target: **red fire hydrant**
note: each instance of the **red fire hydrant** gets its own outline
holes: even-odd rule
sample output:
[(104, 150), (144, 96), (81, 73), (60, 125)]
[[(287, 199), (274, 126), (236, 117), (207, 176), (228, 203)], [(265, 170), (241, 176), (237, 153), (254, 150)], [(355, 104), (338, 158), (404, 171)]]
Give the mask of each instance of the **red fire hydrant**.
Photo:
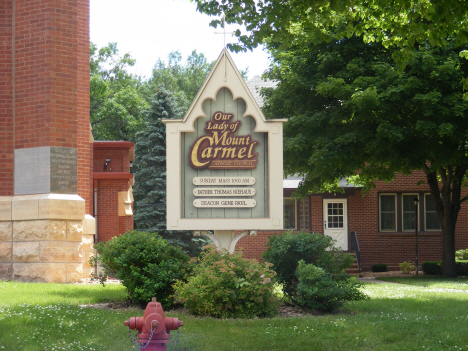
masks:
[(131, 329), (138, 330), (138, 334), (137, 334), (140, 350), (145, 349), (149, 351), (166, 351), (167, 349), (166, 344), (169, 343), (170, 331), (173, 330), (178, 330), (184, 323), (177, 318), (169, 317), (164, 317), (164, 312), (161, 304), (157, 302), (155, 297), (153, 297), (151, 302), (148, 303), (143, 317), (132, 317), (123, 324)]

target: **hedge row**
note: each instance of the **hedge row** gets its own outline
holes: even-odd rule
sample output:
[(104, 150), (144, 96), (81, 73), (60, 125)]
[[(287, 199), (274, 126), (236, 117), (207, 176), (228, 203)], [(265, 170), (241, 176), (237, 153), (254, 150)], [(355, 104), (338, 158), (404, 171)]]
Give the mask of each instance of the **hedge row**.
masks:
[[(422, 263), (422, 269), (425, 275), (442, 275), (442, 262), (440, 261), (426, 261)], [(456, 274), (460, 276), (468, 276), (468, 261), (457, 261), (456, 264)]]

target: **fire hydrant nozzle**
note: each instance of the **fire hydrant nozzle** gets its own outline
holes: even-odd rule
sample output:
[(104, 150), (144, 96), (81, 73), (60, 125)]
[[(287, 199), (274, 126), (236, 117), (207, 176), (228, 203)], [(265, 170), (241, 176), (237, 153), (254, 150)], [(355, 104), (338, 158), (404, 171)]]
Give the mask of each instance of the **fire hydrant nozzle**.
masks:
[(178, 330), (180, 326), (183, 326), (183, 322), (177, 318), (169, 317), (165, 317), (161, 304), (156, 301), (156, 298), (152, 298), (151, 302), (147, 304), (143, 317), (131, 317), (128, 321), (124, 321), (124, 325), (129, 327), (130, 329), (138, 331), (138, 341), (141, 349), (145, 348), (149, 351), (166, 351), (166, 344), (169, 343), (169, 332), (172, 330)]

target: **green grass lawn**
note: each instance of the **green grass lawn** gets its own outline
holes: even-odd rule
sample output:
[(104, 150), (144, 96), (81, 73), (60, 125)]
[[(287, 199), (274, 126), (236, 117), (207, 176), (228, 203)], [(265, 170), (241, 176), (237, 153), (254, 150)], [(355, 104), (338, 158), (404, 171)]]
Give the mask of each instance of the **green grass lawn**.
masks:
[(400, 276), (396, 277), (385, 277), (377, 278), (380, 280), (422, 287), (433, 288), (449, 289), (464, 290), (468, 290), (468, 278), (443, 278), (439, 276), (430, 276), (420, 275), (418, 276), (412, 276), (404, 277)]
[[(282, 318), (239, 320), (221, 320), (210, 318), (199, 318), (182, 313), (166, 313), (167, 316), (179, 317), (184, 323), (180, 331), (180, 343), (176, 346), (170, 345), (167, 350), (341, 350), (468, 350), (468, 291), (443, 291), (437, 288), (402, 285), (368, 284), (363, 288), (371, 299), (347, 304), (340, 313), (331, 315)], [(130, 317), (142, 315), (144, 311), (136, 308), (115, 310), (82, 307), (78, 305), (122, 301), (126, 298), (124, 288), (118, 285), (101, 286), (50, 284), (29, 284), (10, 282), (0, 282), (0, 350), (107, 350), (111, 351), (132, 350), (132, 346), (128, 338), (128, 328), (122, 324)], [(171, 331), (174, 338), (178, 331)], [(467, 279), (456, 283), (468, 283)]]

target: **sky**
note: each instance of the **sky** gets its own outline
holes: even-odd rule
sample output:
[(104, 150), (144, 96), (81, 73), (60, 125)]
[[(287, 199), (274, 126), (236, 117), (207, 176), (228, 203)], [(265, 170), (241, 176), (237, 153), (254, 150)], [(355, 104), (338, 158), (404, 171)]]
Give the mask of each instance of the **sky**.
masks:
[[(211, 28), (208, 23), (214, 18), (196, 11), (196, 5), (188, 0), (90, 0), (90, 40), (100, 48), (111, 42), (116, 42), (120, 54), (130, 53), (136, 62), (132, 72), (145, 77), (151, 76), (152, 69), (159, 57), (166, 62), (169, 53), (177, 50), (181, 53), (184, 62), (189, 54), (194, 50), (205, 55), (209, 62), (217, 59), (224, 46), (224, 35), (213, 33), (222, 32), (222, 28)], [(239, 53), (230, 53), (239, 71), (249, 67), (248, 77), (251, 78), (256, 75), (261, 75), (268, 67), (269, 61), (268, 54), (260, 48), (256, 48), (253, 52)], [(226, 30), (231, 32), (241, 28), (237, 26), (226, 24)], [(226, 34), (226, 43), (238, 41), (235, 37)]]

